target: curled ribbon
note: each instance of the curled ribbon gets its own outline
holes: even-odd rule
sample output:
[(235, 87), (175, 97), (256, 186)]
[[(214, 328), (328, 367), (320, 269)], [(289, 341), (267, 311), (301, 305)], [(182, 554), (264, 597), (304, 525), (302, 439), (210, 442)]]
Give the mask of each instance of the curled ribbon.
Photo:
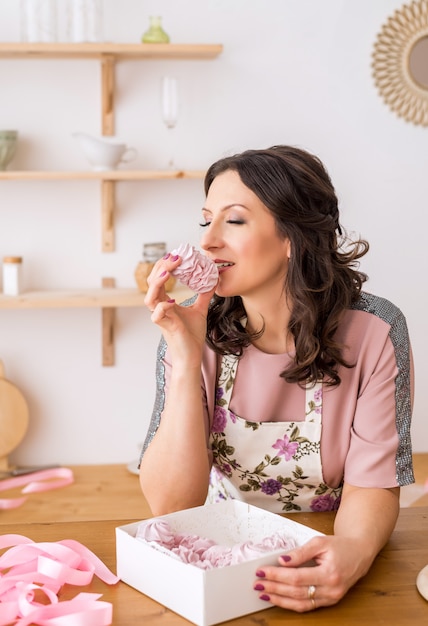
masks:
[[(64, 540), (57, 542), (46, 542), (36, 543), (24, 536), (10, 534), (0, 536), (0, 549), (8, 548), (0, 558), (0, 626), (5, 626), (12, 623), (16, 626), (88, 626), (109, 626), (112, 622), (112, 603), (98, 601), (100, 594), (80, 593), (68, 601), (59, 601), (58, 593), (64, 584), (79, 586), (90, 584), (94, 574), (107, 584), (116, 584), (119, 580), (93, 552), (75, 540)], [(39, 602), (42, 594), (45, 603)]]
[[(29, 474), (5, 479), (0, 481), (0, 491), (4, 491), (25, 485), (21, 492), (26, 494), (46, 491), (66, 486), (73, 483), (74, 479), (72, 470), (68, 468), (51, 468), (42, 470)], [(0, 509), (12, 509), (21, 506), (26, 500), (25, 496), (24, 498), (0, 499)]]

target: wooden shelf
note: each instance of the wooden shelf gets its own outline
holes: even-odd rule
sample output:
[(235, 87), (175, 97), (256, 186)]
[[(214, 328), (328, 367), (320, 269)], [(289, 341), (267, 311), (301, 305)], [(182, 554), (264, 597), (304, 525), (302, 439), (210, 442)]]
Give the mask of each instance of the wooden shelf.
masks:
[(224, 47), (220, 44), (145, 44), (141, 43), (131, 44), (105, 42), (97, 43), (32, 43), (10, 42), (0, 42), (0, 57), (6, 58), (59, 59), (101, 59), (106, 56), (113, 56), (117, 60), (171, 59), (196, 60), (213, 59), (220, 55)]
[(28, 170), (4, 171), (0, 171), (0, 180), (79, 180), (120, 181), (172, 180), (179, 179), (199, 179), (203, 178), (205, 174), (204, 170), (119, 170), (99, 171), (85, 170), (79, 171), (55, 170), (57, 171), (42, 170), (34, 171)]
[[(129, 288), (97, 288), (92, 289), (60, 290), (28, 291), (16, 296), (7, 296), (0, 293), (0, 309), (35, 309), (58, 308), (79, 308), (128, 307), (143, 307), (145, 294), (140, 293), (137, 289)], [(169, 293), (179, 303), (194, 294), (184, 287), (178, 287)]]
[[(115, 89), (115, 64), (120, 61), (135, 60), (204, 60), (216, 58), (224, 50), (221, 44), (157, 44), (83, 43), (30, 43), (0, 42), (0, 59), (50, 59), (93, 59), (100, 63), (101, 75), (102, 131), (103, 135), (114, 135)], [(0, 309), (92, 308), (100, 308), (102, 312), (102, 325), (103, 365), (114, 365), (114, 330), (115, 308), (120, 307), (144, 307), (144, 295), (136, 289), (116, 289), (114, 278), (102, 278), (102, 289), (90, 289), (55, 291), (29, 291), (15, 297), (0, 295)], [(98, 171), (0, 171), (0, 180), (28, 181), (33, 180), (99, 180), (101, 185), (102, 209), (102, 250), (106, 252), (114, 251), (115, 184), (121, 181), (173, 180), (203, 178), (206, 172), (198, 170), (122, 170)], [(179, 302), (193, 295), (188, 289), (178, 288), (169, 294)]]

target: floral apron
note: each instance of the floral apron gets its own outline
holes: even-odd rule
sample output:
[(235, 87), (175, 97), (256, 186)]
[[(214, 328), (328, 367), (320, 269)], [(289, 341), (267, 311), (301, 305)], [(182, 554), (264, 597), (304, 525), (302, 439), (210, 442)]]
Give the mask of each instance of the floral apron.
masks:
[(234, 498), (276, 513), (299, 511), (316, 511), (337, 510), (340, 501), (341, 487), (331, 489), (323, 482), (320, 448), (322, 421), (322, 383), (318, 383), (313, 387), (306, 387), (306, 408), (304, 421), (284, 422), (250, 422), (232, 413), (229, 408), (239, 358), (232, 355), (222, 357), (221, 370), (217, 383), (216, 403), (210, 437), (210, 444), (213, 454), (213, 460), (208, 497), (208, 502), (217, 502), (223, 499)]

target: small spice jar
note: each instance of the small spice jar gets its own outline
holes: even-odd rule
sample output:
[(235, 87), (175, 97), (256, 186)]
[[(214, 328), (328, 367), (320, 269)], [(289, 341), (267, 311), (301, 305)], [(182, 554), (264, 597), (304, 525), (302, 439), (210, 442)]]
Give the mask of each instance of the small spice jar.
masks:
[(22, 287), (21, 283), (22, 279), (22, 257), (9, 256), (3, 258), (3, 291), (4, 295), (16, 296), (21, 293)]
[[(166, 244), (162, 242), (157, 243), (152, 243), (144, 244), (143, 249), (143, 260), (139, 262), (135, 270), (135, 274), (134, 274), (137, 285), (140, 292), (145, 293), (148, 291), (148, 286), (147, 279), (151, 272), (156, 261), (163, 257), (166, 253)], [(165, 283), (166, 292), (171, 290), (175, 287), (176, 279), (171, 275)]]

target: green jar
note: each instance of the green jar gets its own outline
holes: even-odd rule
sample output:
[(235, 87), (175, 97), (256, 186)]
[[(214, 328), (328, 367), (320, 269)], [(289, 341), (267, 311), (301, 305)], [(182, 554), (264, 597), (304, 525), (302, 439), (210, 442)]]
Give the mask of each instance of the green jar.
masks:
[(169, 43), (170, 39), (167, 33), (163, 30), (162, 25), (162, 17), (155, 17), (151, 16), (149, 19), (149, 29), (143, 34), (142, 39), (142, 43)]
[(18, 136), (18, 131), (14, 130), (0, 130), (0, 171), (6, 170), (9, 164), (13, 158), (15, 153)]

